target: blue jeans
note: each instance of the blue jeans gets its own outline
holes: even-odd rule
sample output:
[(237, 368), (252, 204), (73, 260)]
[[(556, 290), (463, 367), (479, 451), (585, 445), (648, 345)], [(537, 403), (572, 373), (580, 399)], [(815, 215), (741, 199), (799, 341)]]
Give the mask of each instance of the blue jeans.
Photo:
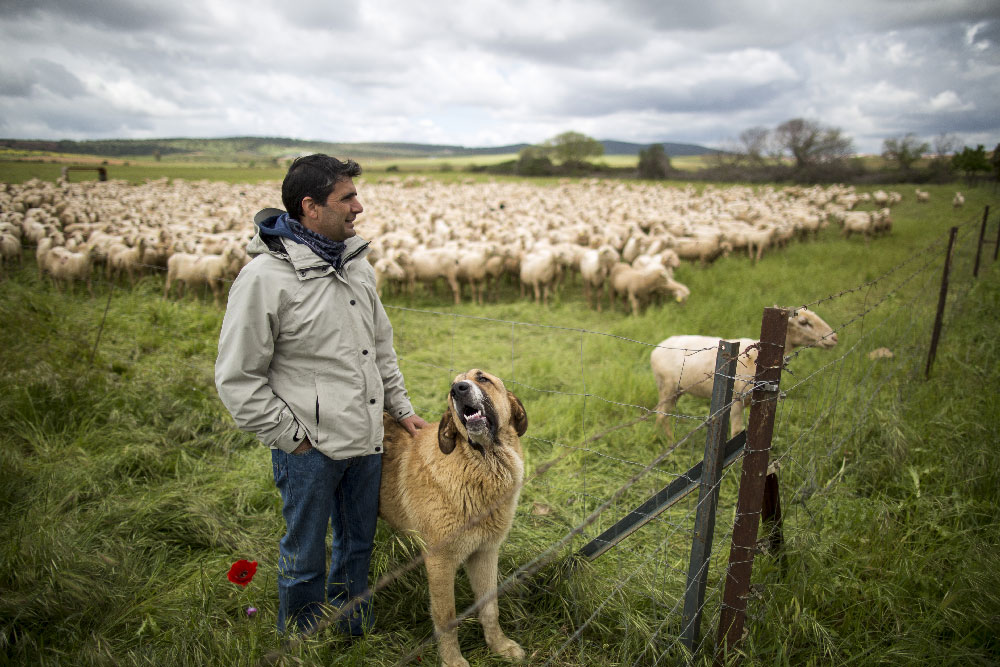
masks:
[[(337, 624), (338, 631), (358, 636), (371, 626), (371, 593), (368, 587), (368, 576), (376, 525), (382, 462), (379, 454), (334, 461), (314, 448), (302, 454), (288, 454), (280, 450), (272, 450), (272, 464), (275, 483), (282, 498), (286, 532), (279, 544), (278, 579), (279, 595), (278, 632), (284, 632), (288, 623), (297, 624), (302, 631), (310, 629), (323, 617), (323, 602), (338, 608), (361, 595), (362, 601), (349, 609)], [(326, 534), (328, 525), (332, 526), (332, 546), (329, 572), (326, 571)]]

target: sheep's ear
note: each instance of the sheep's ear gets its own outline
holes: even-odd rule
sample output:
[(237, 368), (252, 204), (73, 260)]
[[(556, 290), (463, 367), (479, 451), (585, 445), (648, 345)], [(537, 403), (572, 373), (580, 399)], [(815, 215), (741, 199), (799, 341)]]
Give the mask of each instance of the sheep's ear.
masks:
[(528, 419), (525, 408), (519, 399), (513, 393), (508, 391), (508, 399), (511, 411), (511, 420), (515, 427), (518, 437), (525, 435), (528, 425)]
[(440, 421), (438, 429), (438, 446), (442, 453), (446, 455), (450, 454), (455, 448), (456, 444), (457, 430), (454, 424), (450, 407), (443, 415)]

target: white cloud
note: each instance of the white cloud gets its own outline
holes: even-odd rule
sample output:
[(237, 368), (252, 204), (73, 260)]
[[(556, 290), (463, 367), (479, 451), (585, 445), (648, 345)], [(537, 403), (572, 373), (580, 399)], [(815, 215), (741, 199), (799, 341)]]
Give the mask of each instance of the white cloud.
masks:
[(955, 91), (951, 90), (946, 90), (934, 96), (930, 101), (929, 105), (930, 111), (963, 111), (970, 110), (975, 108), (973, 104), (963, 102)]

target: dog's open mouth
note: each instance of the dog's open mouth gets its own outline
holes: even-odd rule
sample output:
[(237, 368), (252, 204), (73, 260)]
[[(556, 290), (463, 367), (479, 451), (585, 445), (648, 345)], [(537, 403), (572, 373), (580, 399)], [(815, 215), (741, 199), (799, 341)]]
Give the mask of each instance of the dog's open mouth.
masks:
[(478, 432), (488, 429), (489, 423), (487, 418), (482, 409), (467, 405), (463, 405), (461, 411), (461, 420), (466, 429), (471, 432)]

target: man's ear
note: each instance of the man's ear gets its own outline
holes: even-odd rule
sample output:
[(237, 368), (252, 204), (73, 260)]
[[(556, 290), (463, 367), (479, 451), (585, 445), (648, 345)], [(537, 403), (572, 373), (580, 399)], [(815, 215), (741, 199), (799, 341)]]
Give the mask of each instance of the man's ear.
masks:
[(528, 420), (525, 408), (519, 399), (513, 393), (508, 391), (508, 399), (511, 411), (511, 421), (515, 427), (518, 437), (525, 435), (528, 425)]
[(306, 196), (301, 200), (302, 218), (312, 218), (316, 217), (316, 213), (319, 207), (320, 209), (320, 204), (310, 196)]
[(442, 453), (446, 455), (450, 454), (455, 448), (456, 444), (457, 430), (453, 421), (450, 407), (443, 415), (439, 423), (438, 434), (438, 446)]

